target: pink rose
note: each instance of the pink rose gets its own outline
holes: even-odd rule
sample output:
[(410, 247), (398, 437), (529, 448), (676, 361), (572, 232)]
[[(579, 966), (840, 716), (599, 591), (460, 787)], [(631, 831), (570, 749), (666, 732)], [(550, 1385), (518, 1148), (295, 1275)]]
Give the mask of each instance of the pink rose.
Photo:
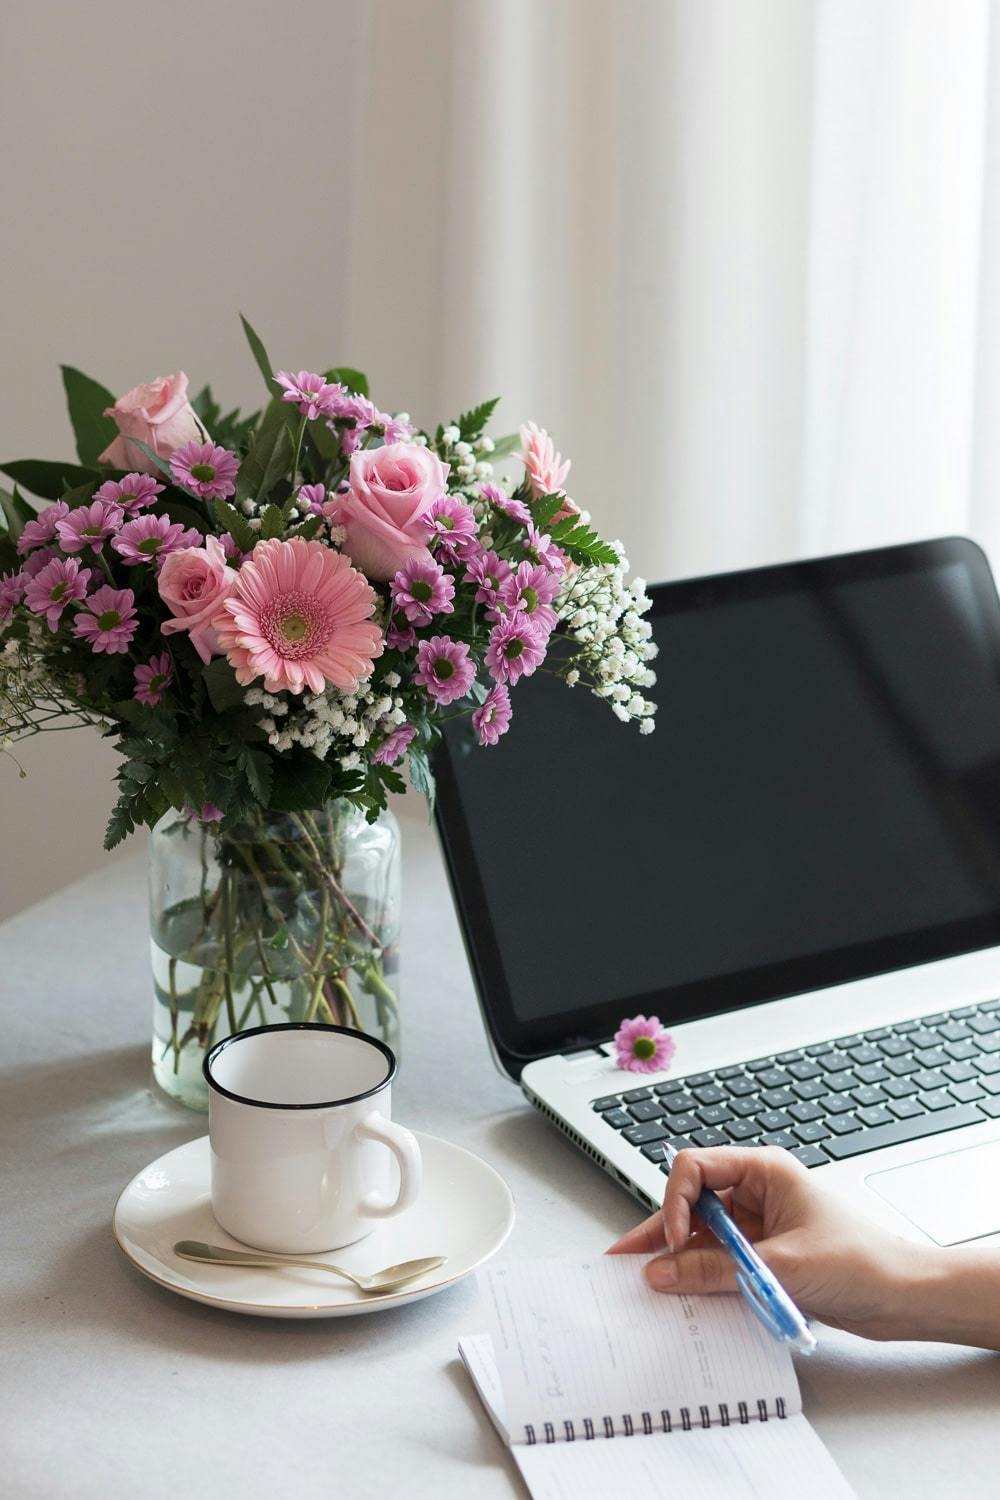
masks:
[(187, 398), (188, 378), (183, 371), (136, 387), (118, 399), (112, 407), (105, 410), (104, 415), (113, 417), (120, 433), (100, 456), (99, 461), (119, 469), (153, 474), (159, 471), (143, 451), (127, 439), (137, 438), (166, 460), (187, 441), (203, 440), (203, 430)]
[(222, 654), (212, 622), (236, 584), (237, 572), (227, 565), (225, 550), (219, 538), (207, 535), (204, 547), (185, 548), (168, 554), (164, 560), (157, 579), (159, 593), (174, 617), (160, 625), (163, 635), (185, 630), (190, 633), (191, 642), (203, 662), (208, 663), (212, 657)]
[(332, 520), (347, 532), (342, 548), (354, 565), (371, 579), (388, 581), (412, 558), (429, 558), (427, 512), (446, 491), (448, 468), (432, 451), (420, 445), (398, 442), (380, 448), (355, 452), (350, 460), (350, 491), (334, 503)]

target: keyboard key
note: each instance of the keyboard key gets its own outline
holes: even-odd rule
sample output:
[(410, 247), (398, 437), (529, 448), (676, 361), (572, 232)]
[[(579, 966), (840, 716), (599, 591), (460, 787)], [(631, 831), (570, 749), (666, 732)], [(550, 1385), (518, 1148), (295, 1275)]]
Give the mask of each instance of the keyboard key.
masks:
[(876, 1042), (888, 1037), (890, 1033), (890, 1027), (881, 1027), (874, 1030), (865, 1032), (865, 1039), (869, 1042)]
[(911, 1097), (893, 1099), (889, 1101), (888, 1108), (895, 1117), (902, 1119), (914, 1118), (926, 1112), (916, 1098)]
[[(985, 1092), (984, 1087), (974, 1080), (949, 1084), (948, 1092), (960, 1102), (966, 1103), (983, 1097)], [(996, 1085), (996, 1091), (1000, 1091), (1000, 1080), (995, 1078), (986, 1080), (987, 1084)]]
[(973, 1005), (968, 1006), (952, 1010), (949, 1014), (952, 1019), (964, 1019), (976, 1013), (977, 1007)]
[(661, 1097), (661, 1101), (664, 1109), (670, 1114), (690, 1111), (696, 1107), (696, 1100), (687, 1091)]
[(692, 1142), (688, 1135), (676, 1135), (668, 1138), (666, 1144), (672, 1147), (674, 1151), (678, 1151), (691, 1148)]
[(810, 1102), (797, 1102), (789, 1106), (789, 1113), (797, 1122), (806, 1123), (822, 1118), (823, 1112), (817, 1104)]
[(887, 1097), (883, 1089), (876, 1085), (863, 1085), (852, 1091), (852, 1097), (858, 1105), (869, 1107), (882, 1103)]
[(694, 1143), (701, 1147), (710, 1147), (727, 1144), (727, 1137), (721, 1130), (707, 1127), (695, 1131), (692, 1136)]
[(951, 1107), (954, 1101), (946, 1088), (937, 1089), (921, 1092), (917, 1097), (926, 1110), (937, 1111)]
[(757, 1136), (758, 1130), (755, 1122), (748, 1119), (735, 1119), (726, 1124), (726, 1131), (730, 1139), (739, 1143)]
[(945, 1043), (954, 1043), (959, 1042), (968, 1037), (970, 1033), (970, 1027), (962, 1020), (951, 1019), (938, 1027), (939, 1034)]
[(941, 1070), (946, 1077), (954, 1082), (960, 1082), (975, 1079), (978, 1075), (980, 1070), (963, 1061), (957, 1061), (944, 1066)]
[(654, 1093), (658, 1096), (663, 1096), (680, 1091), (684, 1088), (684, 1082), (680, 1079), (675, 1079), (654, 1086)]
[(757, 1122), (761, 1132), (769, 1132), (785, 1129), (791, 1122), (791, 1117), (787, 1112), (780, 1110), (770, 1110), (760, 1113), (757, 1117)]
[(815, 1099), (826, 1092), (826, 1083), (819, 1079), (812, 1079), (798, 1082), (793, 1085), (793, 1093), (799, 1098), (805, 1100)]
[(760, 1100), (755, 1097), (743, 1097), (728, 1100), (728, 1106), (739, 1118), (746, 1118), (757, 1114), (761, 1106)]
[(626, 1104), (629, 1104), (648, 1099), (652, 1097), (652, 1090), (648, 1087), (630, 1091), (623, 1094), (622, 1098)]
[(691, 1091), (699, 1102), (706, 1105), (720, 1103), (725, 1100), (726, 1095), (723, 1090), (714, 1084), (708, 1083), (698, 1086), (692, 1086)]
[(978, 1038), (980, 1048), (982, 1052), (993, 1054), (1000, 1052), (1000, 1031), (989, 1035), (980, 1035)]
[(943, 1066), (949, 1059), (948, 1055), (943, 1047), (938, 1046), (932, 1048), (918, 1049), (915, 1054), (922, 1068), (932, 1068)]
[(802, 1059), (803, 1053), (802, 1049), (795, 1049), (777, 1054), (776, 1059), (778, 1063), (785, 1064)]
[(745, 1064), (745, 1071), (756, 1074), (763, 1070), (773, 1067), (775, 1062), (774, 1056), (755, 1059)]
[(649, 1099), (630, 1105), (628, 1112), (636, 1122), (647, 1122), (659, 1118), (665, 1114), (660, 1101)]
[(693, 1113), (680, 1113), (667, 1116), (664, 1122), (674, 1134), (688, 1134), (699, 1126), (699, 1121)]
[(943, 1012), (923, 1017), (922, 1024), (927, 1027), (935, 1027), (947, 1019), (948, 1012)]
[(1000, 1104), (1000, 1099), (954, 1106), (950, 1109), (905, 1120), (895, 1120), (890, 1124), (839, 1137), (830, 1137), (824, 1144), (824, 1149), (834, 1160), (842, 1160), (870, 1151), (981, 1122), (984, 1118), (983, 1107), (986, 1102)]
[[(1000, 1097), (988, 1097), (980, 1101), (977, 1106), (992, 1118), (1000, 1117)], [(941, 1116), (934, 1117), (940, 1119)]]
[(709, 1104), (701, 1107), (696, 1113), (701, 1123), (705, 1125), (718, 1126), (734, 1119), (735, 1117), (731, 1109), (724, 1104)]
[(922, 1025), (910, 1035), (910, 1041), (913, 1048), (917, 1050), (939, 1045), (941, 1039), (936, 1032)]
[(793, 1135), (787, 1131), (776, 1131), (764, 1135), (761, 1140), (762, 1145), (774, 1146), (789, 1149), (796, 1147), (798, 1143)]
[(980, 1075), (986, 1075), (993, 1074), (1000, 1071), (1000, 1056), (995, 1054), (980, 1056), (977, 1060), (977, 1067)]
[(936, 1069), (923, 1069), (912, 1075), (913, 1080), (921, 1091), (938, 1089), (945, 1086), (946, 1080), (942, 1072)]
[(986, 1012), (978, 1014), (970, 1018), (968, 1024), (972, 1031), (980, 1035), (991, 1033), (1000, 1030), (1000, 1014)]
[(889, 1079), (882, 1087), (885, 1094), (895, 1099), (902, 1099), (918, 1093), (918, 1087), (911, 1076), (906, 1078)]
[(715, 1077), (720, 1080), (729, 1080), (738, 1076), (742, 1076), (743, 1070), (741, 1065), (735, 1065), (717, 1069)]
[(860, 1122), (851, 1114), (837, 1114), (827, 1118), (826, 1123), (830, 1132), (839, 1135), (851, 1134), (861, 1129)]
[(623, 1138), (633, 1145), (638, 1146), (653, 1142), (667, 1139), (668, 1131), (664, 1125), (658, 1122), (651, 1122), (632, 1125), (623, 1131)]
[(891, 1076), (887, 1070), (879, 1063), (860, 1065), (855, 1068), (856, 1076), (861, 1084), (874, 1084), (882, 1082)]
[(823, 1148), (817, 1145), (800, 1145), (792, 1149), (792, 1154), (807, 1167), (811, 1168), (825, 1164), (829, 1159), (824, 1153)]
[(993, 1011), (1000, 1010), (1000, 996), (981, 1002), (977, 1008), (979, 1012)]
[(948, 1057), (956, 1061), (964, 1061), (974, 1057), (978, 1054), (980, 1048), (973, 1042), (967, 1039), (946, 1044), (943, 1050)]
[(634, 1123), (629, 1114), (622, 1110), (616, 1110), (607, 1112), (602, 1115), (604, 1122), (616, 1129), (620, 1130)]
[(799, 1124), (793, 1127), (793, 1133), (802, 1144), (811, 1144), (824, 1139), (831, 1133), (822, 1121), (817, 1121), (804, 1124)]
[(879, 1043), (879, 1050), (884, 1057), (897, 1057), (910, 1052), (910, 1046), (909, 1041), (901, 1037), (890, 1036)]
[(806, 1055), (812, 1057), (820, 1057), (832, 1051), (835, 1044), (832, 1042), (823, 1042), (806, 1046), (805, 1051)]
[(886, 1069), (895, 1076), (902, 1076), (919, 1070), (919, 1062), (910, 1054), (905, 1054), (894, 1058), (888, 1058), (885, 1062)]
[(857, 1110), (857, 1118), (867, 1127), (876, 1127), (890, 1123), (893, 1117), (883, 1105), (877, 1104), (869, 1107), (864, 1107)]
[(816, 1062), (808, 1059), (788, 1064), (788, 1073), (795, 1079), (801, 1081), (822, 1076), (823, 1068)]
[(712, 1073), (708, 1072), (704, 1072), (686, 1076), (685, 1082), (688, 1088), (692, 1090), (697, 1086), (707, 1085), (711, 1083), (713, 1079)]
[(841, 1093), (829, 1093), (822, 1096), (818, 1101), (823, 1111), (827, 1116), (841, 1114), (853, 1110), (854, 1102), (848, 1095)]
[(1000, 1094), (1000, 1076), (995, 1076), (983, 1078), (982, 1086), (988, 1094), (993, 1095)]
[(662, 1162), (665, 1158), (667, 1148), (665, 1142), (655, 1142), (641, 1147), (642, 1155), (654, 1163)]
[(918, 1030), (921, 1024), (919, 1021), (915, 1019), (894, 1023), (892, 1030), (897, 1034), (908, 1034)]
[(783, 1108), (795, 1101), (795, 1096), (787, 1087), (777, 1089), (767, 1089), (762, 1092), (761, 1099), (770, 1108)]
[(755, 1078), (742, 1075), (728, 1081), (728, 1092), (730, 1096), (742, 1097), (757, 1092), (759, 1086)]
[(852, 1070), (842, 1070), (828, 1073), (825, 1080), (829, 1090), (836, 1092), (843, 1092), (857, 1086), (858, 1081)]
[(592, 1106), (595, 1111), (600, 1112), (618, 1108), (620, 1101), (618, 1095), (602, 1097), (594, 1101)]
[[(761, 1071), (756, 1075), (761, 1088), (775, 1088), (788, 1086), (792, 1082), (791, 1069), (787, 1071), (776, 1067), (772, 1067)], [(813, 1064), (804, 1062), (793, 1066), (798, 1067), (814, 1068), (817, 1075), (820, 1070)]]
[(862, 1044), (864, 1040), (864, 1034), (862, 1032), (839, 1038), (837, 1044), (840, 1048), (846, 1050), (852, 1047)]
[(879, 1061), (881, 1055), (877, 1047), (866, 1042), (848, 1049), (848, 1055), (855, 1064), (870, 1064)]

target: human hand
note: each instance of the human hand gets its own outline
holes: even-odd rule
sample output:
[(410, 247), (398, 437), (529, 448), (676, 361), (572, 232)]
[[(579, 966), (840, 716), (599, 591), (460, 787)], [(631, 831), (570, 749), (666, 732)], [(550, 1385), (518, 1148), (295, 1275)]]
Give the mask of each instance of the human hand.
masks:
[(716, 1148), (680, 1151), (669, 1175), (663, 1208), (614, 1244), (609, 1253), (654, 1254), (645, 1271), (652, 1288), (672, 1294), (736, 1291), (735, 1265), (708, 1230), (691, 1215), (701, 1189), (711, 1187), (801, 1310), (831, 1325), (874, 1339), (919, 1337), (919, 1299), (914, 1296), (923, 1279), (933, 1276), (933, 1251), (905, 1241), (854, 1213), (789, 1153), (778, 1148)]

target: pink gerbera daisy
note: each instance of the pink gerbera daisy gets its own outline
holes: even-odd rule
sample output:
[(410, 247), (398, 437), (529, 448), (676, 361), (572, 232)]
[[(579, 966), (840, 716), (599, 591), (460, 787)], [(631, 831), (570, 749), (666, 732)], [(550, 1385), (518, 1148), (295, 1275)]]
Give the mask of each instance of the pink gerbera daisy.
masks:
[(416, 734), (415, 726), (403, 724), (391, 730), (372, 755), (372, 761), (379, 764), (392, 765), (399, 761), (405, 753)]
[(658, 1017), (640, 1015), (622, 1022), (613, 1039), (618, 1067), (628, 1071), (646, 1073), (667, 1072), (676, 1052), (676, 1044), (670, 1034), (662, 1027)]
[(414, 676), (414, 682), (426, 688), (429, 695), (439, 704), (445, 705), (466, 695), (475, 677), (475, 668), (469, 657), (469, 646), (455, 641), (446, 636), (435, 636), (419, 643), (417, 650), (418, 669)]
[(448, 560), (454, 562), (467, 556), (476, 542), (477, 526), (475, 516), (470, 506), (450, 495), (444, 495), (433, 502), (427, 515), (431, 540), (436, 538), (438, 551)]
[(171, 522), (168, 516), (143, 515), (125, 523), (120, 532), (112, 541), (112, 546), (129, 565), (158, 562), (171, 552), (186, 548), (199, 546), (203, 540), (201, 533), (193, 528), (184, 528), (182, 524)]
[(259, 542), (237, 575), (236, 584), (213, 622), (221, 646), (244, 686), (262, 676), (266, 691), (322, 692), (328, 683), (351, 693), (371, 672), (373, 663), (385, 647), (380, 629), (371, 621), (377, 598), (364, 576), (352, 567), (346, 557), (317, 541), (294, 538), (284, 541), (272, 539)]
[(57, 523), (70, 514), (70, 508), (64, 501), (56, 501), (43, 508), (37, 517), (26, 522), (17, 543), (18, 554), (23, 555), (32, 549), (47, 544), (55, 538)]
[(390, 591), (395, 604), (402, 609), (408, 620), (417, 627), (428, 624), (434, 615), (453, 613), (455, 582), (434, 560), (416, 557), (410, 559), (395, 575), (390, 586)]
[(137, 665), (134, 670), (135, 686), (134, 696), (139, 702), (149, 706), (157, 706), (161, 701), (164, 693), (173, 680), (174, 674), (172, 660), (168, 652), (163, 652), (144, 664)]
[(500, 620), (493, 628), (485, 658), (486, 665), (497, 682), (514, 685), (522, 676), (531, 676), (545, 658), (548, 637), (543, 635), (521, 614)]
[(494, 745), (507, 730), (511, 721), (512, 713), (508, 687), (497, 682), (491, 689), (482, 705), (472, 713), (471, 722), (479, 737), (479, 744), (483, 747)]
[(151, 475), (133, 472), (124, 475), (121, 481), (107, 480), (95, 493), (94, 498), (118, 505), (128, 516), (133, 516), (146, 509), (153, 504), (158, 494), (164, 492), (165, 486), (154, 479)]
[(209, 441), (202, 443), (190, 441), (176, 450), (170, 458), (170, 469), (175, 482), (192, 493), (205, 499), (226, 498), (235, 493), (235, 481), (239, 468), (239, 461), (234, 453)]
[(0, 576), (0, 622), (10, 618), (16, 605), (21, 601), (24, 593), (26, 580), (23, 573), (10, 573)]
[(295, 403), (300, 414), (312, 420), (321, 415), (330, 415), (333, 410), (334, 398), (343, 393), (345, 388), (341, 385), (329, 383), (319, 374), (303, 371), (294, 374), (284, 371), (277, 371), (273, 378), (283, 388), (282, 401)]
[(27, 584), (25, 591), (25, 603), (31, 611), (46, 618), (50, 631), (55, 632), (65, 608), (72, 602), (78, 602), (85, 598), (87, 585), (91, 577), (91, 569), (81, 568), (78, 558), (56, 558), (49, 561)]
[(502, 559), (495, 551), (479, 549), (474, 551), (466, 560), (465, 581), (476, 586), (475, 599), (477, 603), (493, 604), (503, 584), (510, 576), (512, 571), (509, 563)]
[(480, 489), (481, 496), (503, 513), (522, 524), (529, 525), (532, 521), (531, 512), (523, 502), (509, 495), (500, 487), (494, 484), (481, 484)]
[(124, 653), (138, 626), (134, 604), (134, 595), (131, 589), (117, 590), (109, 585), (104, 585), (92, 594), (73, 622), (74, 633), (87, 641), (95, 653)]
[(58, 520), (56, 524), (56, 532), (63, 551), (67, 553), (78, 553), (89, 547), (96, 553), (103, 552), (104, 542), (120, 528), (124, 514), (119, 505), (103, 500), (95, 500), (90, 504), (70, 510), (67, 516)]

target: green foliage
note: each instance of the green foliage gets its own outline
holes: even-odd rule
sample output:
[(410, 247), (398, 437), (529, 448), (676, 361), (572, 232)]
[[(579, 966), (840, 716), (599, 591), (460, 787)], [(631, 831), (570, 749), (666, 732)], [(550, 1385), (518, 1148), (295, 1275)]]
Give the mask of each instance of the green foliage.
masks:
[(280, 479), (284, 477), (291, 465), (293, 454), (292, 442), (286, 418), (286, 404), (276, 397), (265, 411), (253, 443), (242, 463), (237, 478), (236, 499), (255, 498), (259, 501), (265, 499)]
[(333, 775), (332, 767), (305, 751), (292, 751), (273, 761), (273, 782), (270, 800), (270, 807), (275, 811), (296, 812), (321, 806), (328, 795)]
[(239, 764), (245, 775), (252, 794), (261, 805), (266, 808), (270, 802), (274, 776), (274, 763), (272, 758), (264, 749), (248, 748), (239, 755)]
[(271, 362), (262, 341), (246, 318), (241, 313), (240, 318), (243, 329), (256, 363), (263, 377), (269, 396), (274, 396), (274, 367)]
[(66, 489), (60, 498), (70, 509), (89, 503), (98, 485), (98, 480), (92, 479), (84, 484)]
[(368, 380), (364, 373), (354, 368), (345, 366), (329, 370), (325, 373), (324, 378), (327, 382), (343, 384), (351, 394), (369, 397), (370, 393)]
[(577, 515), (573, 514), (550, 526), (549, 535), (576, 563), (615, 564), (620, 560), (617, 551), (601, 539), (593, 529), (581, 522)]
[(31, 494), (50, 501), (61, 498), (66, 487), (75, 487), (93, 480), (99, 483), (104, 476), (96, 469), (73, 464), (29, 459), (0, 464), (0, 470)]
[(96, 464), (101, 453), (117, 437), (118, 429), (113, 419), (104, 415), (105, 410), (113, 406), (115, 401), (113, 394), (97, 382), (73, 367), (62, 365), (61, 369), (71, 423), (75, 434), (77, 451), (81, 464), (88, 465)]
[(427, 800), (429, 812), (433, 814), (436, 792), (436, 785), (428, 754), (425, 750), (414, 746), (409, 751), (409, 764), (410, 778), (415, 790), (425, 796)]
[(566, 496), (560, 492), (540, 497), (529, 504), (536, 528), (541, 532), (545, 531), (555, 516), (564, 506), (566, 502)]
[(242, 552), (251, 551), (258, 537), (241, 513), (225, 500), (218, 498), (213, 503), (215, 515), (219, 525), (231, 535)]
[(490, 462), (497, 462), (519, 450), (521, 443), (520, 435), (515, 433), (506, 435), (495, 440), (493, 449), (489, 456)]
[(226, 658), (221, 656), (214, 659), (202, 668), (202, 678), (205, 684), (211, 704), (216, 713), (221, 714), (238, 707), (242, 707), (244, 700), (244, 689), (236, 682), (235, 672)]
[(282, 508), (270, 503), (262, 514), (259, 536), (261, 540), (276, 539), (283, 539), (285, 531), (285, 519)]
[(191, 404), (199, 420), (212, 441), (235, 452), (242, 452), (249, 444), (260, 418), (259, 411), (244, 417), (236, 407), (225, 415), (213, 396), (209, 386), (205, 386), (193, 399)]
[(21, 535), (24, 525), (35, 516), (35, 512), (20, 495), (16, 485), (11, 493), (0, 488), (0, 508), (7, 533), (15, 543)]
[(499, 397), (485, 402), (460, 416), (457, 423), (461, 441), (472, 442), (481, 435), (499, 401)]

